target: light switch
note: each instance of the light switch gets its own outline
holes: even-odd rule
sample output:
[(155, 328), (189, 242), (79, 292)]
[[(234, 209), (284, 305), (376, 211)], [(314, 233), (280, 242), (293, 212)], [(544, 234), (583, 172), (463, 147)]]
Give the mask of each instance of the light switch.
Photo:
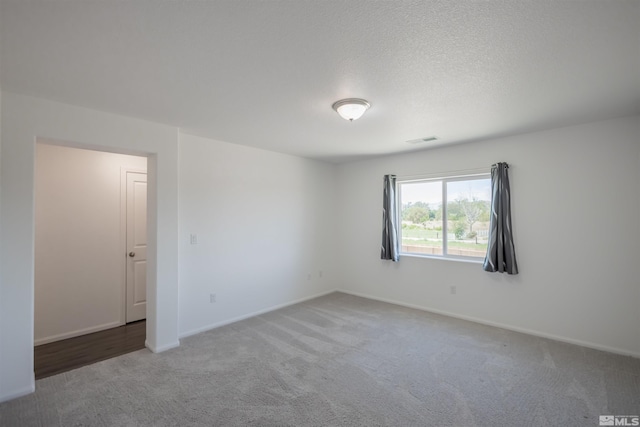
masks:
[(198, 243), (198, 239), (197, 234), (190, 234), (190, 244), (192, 245), (196, 245)]

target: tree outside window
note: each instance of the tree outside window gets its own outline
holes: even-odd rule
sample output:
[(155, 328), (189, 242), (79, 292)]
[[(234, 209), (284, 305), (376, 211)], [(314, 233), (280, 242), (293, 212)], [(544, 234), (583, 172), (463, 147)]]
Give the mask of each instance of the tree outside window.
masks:
[(401, 240), (401, 252), (407, 254), (456, 258), (482, 259), (486, 255), (489, 225), (491, 193), (489, 174), (484, 174), (466, 177), (455, 177), (426, 180), (398, 182), (399, 206), (401, 222), (399, 233)]

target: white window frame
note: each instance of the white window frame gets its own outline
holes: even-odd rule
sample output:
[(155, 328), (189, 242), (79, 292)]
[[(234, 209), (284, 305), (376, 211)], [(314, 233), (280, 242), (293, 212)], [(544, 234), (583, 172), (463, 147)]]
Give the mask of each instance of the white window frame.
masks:
[[(419, 177), (397, 177), (396, 182), (396, 207), (399, 219), (397, 222), (397, 235), (399, 240), (400, 252), (400, 256), (406, 256), (424, 258), (439, 259), (477, 263), (482, 265), (484, 258), (448, 254), (448, 244), (447, 197), (447, 182), (478, 180), (491, 178), (491, 172), (489, 171), (478, 172), (463, 174), (443, 174)], [(443, 217), (442, 231), (444, 236), (442, 247), (443, 255), (431, 254), (426, 254), (402, 251), (402, 184), (426, 182), (433, 182), (435, 181), (441, 181), (442, 189), (442, 219)]]

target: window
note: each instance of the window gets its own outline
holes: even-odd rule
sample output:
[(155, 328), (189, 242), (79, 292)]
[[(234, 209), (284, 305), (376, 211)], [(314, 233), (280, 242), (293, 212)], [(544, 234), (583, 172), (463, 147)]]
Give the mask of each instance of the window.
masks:
[(462, 259), (483, 260), (486, 254), (489, 229), (491, 194), (490, 174), (481, 175), (463, 176), (405, 181), (398, 180), (397, 187), (400, 218), (398, 235), (401, 243), (400, 253), (407, 254)]

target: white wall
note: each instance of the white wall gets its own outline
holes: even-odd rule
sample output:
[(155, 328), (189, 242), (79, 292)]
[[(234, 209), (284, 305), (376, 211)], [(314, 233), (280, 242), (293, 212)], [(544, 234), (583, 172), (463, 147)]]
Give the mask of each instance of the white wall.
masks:
[(177, 182), (178, 132), (176, 128), (87, 109), (4, 92), (2, 96), (2, 150), (1, 179), (3, 187), (1, 196), (0, 291), (0, 326), (0, 347), (2, 351), (2, 362), (0, 366), (0, 401), (31, 392), (34, 388), (33, 370), (34, 318), (34, 164), (36, 138), (42, 138), (69, 142), (81, 147), (137, 155), (148, 155), (148, 220), (149, 240), (148, 245), (147, 346), (156, 352), (178, 345), (178, 221)]
[[(345, 164), (339, 167), (342, 249), (339, 275), (344, 289), (351, 292), (419, 307), (600, 348), (640, 356), (640, 270), (639, 265), (640, 219), (639, 165), (640, 145), (640, 118), (637, 116), (524, 135)], [(409, 257), (402, 257), (399, 263), (379, 260), (381, 225), (382, 179), (384, 174), (410, 175), (486, 167), (498, 161), (509, 162), (512, 193), (513, 223), (520, 275), (514, 276), (487, 273), (477, 264)], [(449, 285), (457, 285), (457, 295), (449, 294)]]
[[(640, 356), (640, 310), (640, 265), (638, 257), (640, 196), (640, 128), (638, 116), (336, 166), (187, 135), (176, 128), (5, 92), (1, 99), (0, 234), (0, 402), (33, 391), (34, 245), (34, 167), (36, 138), (47, 138), (84, 147), (129, 154), (149, 155), (149, 245), (147, 346), (157, 351), (177, 345), (177, 338), (255, 313), (337, 288), (580, 343)], [(514, 276), (484, 273), (478, 264), (405, 257), (398, 264), (379, 260), (382, 176), (386, 173), (408, 175), (485, 167), (497, 161), (509, 161), (513, 191), (514, 228), (521, 274)], [(451, 283), (459, 287), (457, 296), (447, 294)], [(190, 233), (198, 234), (198, 245), (189, 245)], [(218, 303), (209, 303), (209, 293), (216, 293)], [(562, 225), (552, 224), (560, 217)]]
[(122, 234), (124, 225), (120, 210), (125, 206), (121, 202), (122, 170), (146, 171), (146, 158), (119, 154), (51, 145), (40, 139), (36, 145), (35, 192), (35, 319), (34, 338), (37, 345), (125, 324), (125, 244)]
[[(184, 336), (257, 312), (335, 289), (335, 224), (334, 220), (335, 166), (329, 164), (183, 134), (180, 138), (180, 333)], [(198, 245), (190, 245), (190, 234), (198, 234)], [(210, 293), (216, 293), (217, 303), (210, 304)]]

